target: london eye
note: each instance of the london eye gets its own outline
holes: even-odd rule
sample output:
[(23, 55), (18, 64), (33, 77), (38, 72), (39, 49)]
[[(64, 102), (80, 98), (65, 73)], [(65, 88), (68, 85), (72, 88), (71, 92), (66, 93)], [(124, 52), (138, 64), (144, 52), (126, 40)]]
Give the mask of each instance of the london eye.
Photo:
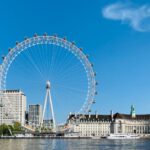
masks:
[[(60, 91), (60, 96), (58, 99), (62, 99), (60, 97), (64, 97), (63, 107), (64, 111), (67, 104), (67, 100), (68, 98), (68, 104), (70, 100), (73, 106), (77, 101), (78, 103), (76, 113), (79, 114), (88, 114), (91, 110), (91, 106), (95, 103), (96, 87), (97, 83), (95, 79), (96, 74), (93, 69), (93, 64), (89, 61), (88, 55), (84, 54), (83, 49), (76, 46), (76, 44), (67, 40), (66, 38), (61, 38), (55, 35), (53, 36), (49, 36), (46, 34), (39, 36), (36, 34), (30, 38), (26, 38), (21, 42), (16, 42), (16, 45), (12, 48), (10, 48), (7, 55), (3, 57), (3, 61), (0, 68), (0, 82), (1, 100), (3, 104), (8, 117), (13, 117), (13, 111), (10, 103), (7, 102), (7, 100), (3, 101), (4, 91), (11, 87), (12, 88), (25, 88), (26, 93), (28, 96), (28, 92), (33, 88), (31, 86), (39, 83), (45, 84), (45, 82), (50, 81), (52, 88), (52, 94), (53, 92), (53, 86), (58, 92)], [(12, 80), (16, 80), (15, 85), (11, 86), (10, 81)], [(53, 97), (53, 101), (55, 104), (55, 96), (51, 96)], [(35, 90), (36, 90), (40, 87), (36, 85)], [(69, 98), (69, 91), (71, 91), (71, 95)], [(58, 103), (54, 105), (55, 109), (57, 106)], [(51, 95), (57, 95), (57, 92), (56, 93)], [(28, 84), (33, 84), (29, 86)], [(60, 89), (65, 89), (63, 91)], [(20, 85), (20, 81), (22, 82)], [(27, 84), (25, 87), (23, 86)], [(30, 79), (30, 81), (27, 80)], [(42, 96), (41, 95), (40, 100)]]

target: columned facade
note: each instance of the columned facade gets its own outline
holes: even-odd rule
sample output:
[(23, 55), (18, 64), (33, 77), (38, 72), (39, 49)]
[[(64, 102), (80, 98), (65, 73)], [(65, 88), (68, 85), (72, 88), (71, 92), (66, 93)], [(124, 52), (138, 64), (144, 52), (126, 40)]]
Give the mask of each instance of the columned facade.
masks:
[(68, 123), (73, 128), (73, 132), (79, 133), (79, 136), (82, 137), (101, 136), (105, 136), (109, 134), (110, 134), (110, 130), (111, 120), (110, 115), (79, 115), (77, 116), (72, 114), (72, 115), (69, 116)]
[(123, 114), (116, 113), (114, 116), (114, 119), (112, 123), (113, 124), (112, 127), (113, 128), (115, 129), (112, 129), (112, 133), (119, 134), (117, 133), (128, 134), (150, 134), (150, 114), (144, 115), (137, 115), (134, 117), (131, 116), (133, 115)]
[(80, 134), (78, 135), (82, 137), (99, 136), (106, 136), (111, 133), (118, 134), (131, 134), (146, 135), (150, 134), (150, 114), (144, 115), (139, 115), (133, 116), (130, 114), (121, 114), (117, 113), (113, 115), (78, 115), (78, 116), (73, 114), (69, 115), (68, 122), (69, 126), (72, 127), (73, 131), (74, 132)]

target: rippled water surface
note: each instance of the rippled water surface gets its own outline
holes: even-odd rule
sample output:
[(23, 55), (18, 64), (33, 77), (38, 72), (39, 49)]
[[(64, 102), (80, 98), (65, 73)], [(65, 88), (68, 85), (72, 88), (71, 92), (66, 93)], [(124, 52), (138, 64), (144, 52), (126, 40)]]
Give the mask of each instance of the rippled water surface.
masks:
[(150, 150), (150, 139), (146, 139), (130, 140), (112, 140), (102, 139), (98, 140), (90, 139), (10, 139), (4, 140), (6, 139), (1, 139), (0, 142), (0, 150)]

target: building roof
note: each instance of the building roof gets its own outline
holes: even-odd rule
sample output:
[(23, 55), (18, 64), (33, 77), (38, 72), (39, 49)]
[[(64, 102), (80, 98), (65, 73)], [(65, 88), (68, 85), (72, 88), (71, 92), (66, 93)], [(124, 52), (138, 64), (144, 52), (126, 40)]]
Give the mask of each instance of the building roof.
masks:
[(118, 113), (114, 114), (113, 118), (116, 119), (126, 119), (139, 120), (150, 120), (150, 114), (139, 114), (134, 117), (132, 117), (132, 116), (128, 114), (123, 114)]
[(24, 92), (19, 89), (14, 89), (12, 90), (2, 90), (2, 93), (7, 94), (21, 94), (25, 96), (25, 94), (23, 93)]
[[(103, 115), (93, 114), (89, 115), (85, 114), (87, 115), (83, 114), (75, 115), (76, 114), (73, 114), (69, 115), (68, 121), (69, 120), (74, 120), (79, 119), (81, 121), (111, 121), (111, 115)], [(150, 114), (141, 114), (137, 115), (134, 117), (133, 118), (130, 114), (126, 114), (116, 113), (113, 115), (113, 119), (115, 120), (118, 119), (122, 119), (137, 120), (150, 120)]]
[(89, 114), (90, 115), (86, 114), (80, 114), (78, 115), (73, 114), (69, 115), (69, 116), (68, 120), (71, 120), (80, 119), (80, 121), (110, 121), (111, 120), (111, 116), (109, 115), (103, 115)]

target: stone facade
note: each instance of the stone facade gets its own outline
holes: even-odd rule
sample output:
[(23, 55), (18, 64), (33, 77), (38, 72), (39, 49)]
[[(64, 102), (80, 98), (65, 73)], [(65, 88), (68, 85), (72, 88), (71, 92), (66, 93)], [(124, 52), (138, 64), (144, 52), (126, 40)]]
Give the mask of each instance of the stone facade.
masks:
[(117, 114), (103, 115), (78, 115), (70, 114), (68, 118), (68, 124), (71, 128), (72, 127), (73, 132), (78, 133), (80, 134), (78, 135), (82, 137), (99, 136), (106, 136), (111, 133), (120, 134), (135, 134), (146, 135), (150, 134), (150, 114), (145, 115), (141, 115), (125, 114), (115, 113)]
[(116, 113), (114, 116), (111, 126), (111, 132), (114, 133), (132, 134), (150, 134), (150, 114), (142, 115), (137, 115), (134, 117), (133, 117), (130, 115), (126, 114), (122, 114)]
[(104, 136), (110, 134), (111, 117), (110, 115), (77, 115), (79, 116), (74, 115), (70, 115), (68, 119), (68, 123), (70, 127), (71, 126), (73, 130), (73, 132), (79, 133), (79, 136), (83, 137), (98, 136)]

